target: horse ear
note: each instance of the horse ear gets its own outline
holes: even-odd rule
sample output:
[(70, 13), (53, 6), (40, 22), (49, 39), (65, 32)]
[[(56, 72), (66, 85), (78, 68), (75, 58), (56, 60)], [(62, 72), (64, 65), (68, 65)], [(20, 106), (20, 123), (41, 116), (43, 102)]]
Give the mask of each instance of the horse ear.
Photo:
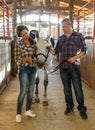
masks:
[(42, 31), (39, 32), (39, 37), (41, 38), (45, 38), (45, 33)]
[(49, 34), (48, 36), (49, 40), (51, 38), (51, 34)]
[(51, 40), (50, 42), (51, 36), (52, 35), (47, 35), (46, 40), (47, 41), (49, 46), (51, 45)]
[(49, 35), (51, 34), (47, 35), (46, 40), (49, 41), (50, 41), (51, 35)]

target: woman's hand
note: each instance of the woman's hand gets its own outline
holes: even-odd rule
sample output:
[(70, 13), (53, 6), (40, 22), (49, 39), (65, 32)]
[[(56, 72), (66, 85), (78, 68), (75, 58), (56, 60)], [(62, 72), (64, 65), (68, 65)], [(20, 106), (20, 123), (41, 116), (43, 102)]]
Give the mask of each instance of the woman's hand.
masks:
[(30, 56), (29, 58), (28, 56), (27, 61), (29, 64), (30, 65), (34, 64), (33, 63), (33, 60)]
[(31, 65), (33, 64), (33, 62), (34, 58), (33, 60), (32, 57), (24, 57), (26, 58), (22, 58), (21, 61), (24, 62), (28, 62), (30, 66)]

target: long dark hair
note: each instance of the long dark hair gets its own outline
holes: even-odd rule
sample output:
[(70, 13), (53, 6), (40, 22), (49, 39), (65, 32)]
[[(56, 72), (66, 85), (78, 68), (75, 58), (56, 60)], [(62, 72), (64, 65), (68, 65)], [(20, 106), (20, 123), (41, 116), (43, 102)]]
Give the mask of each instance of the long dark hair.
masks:
[(24, 25), (18, 25), (16, 29), (16, 34), (17, 32), (18, 37), (21, 37), (20, 33), (25, 29), (28, 31), (29, 31), (27, 27)]
[[(18, 25), (16, 29), (18, 37), (21, 37), (20, 33), (25, 29), (28, 31), (29, 31), (27, 27), (28, 26), (22, 25)], [(30, 35), (29, 37), (29, 41), (32, 46), (34, 43), (34, 41), (32, 37)]]

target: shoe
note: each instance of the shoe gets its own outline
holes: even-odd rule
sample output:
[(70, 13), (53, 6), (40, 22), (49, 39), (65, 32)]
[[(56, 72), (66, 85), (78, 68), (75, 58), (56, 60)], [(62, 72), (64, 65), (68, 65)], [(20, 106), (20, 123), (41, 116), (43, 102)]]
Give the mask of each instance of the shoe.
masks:
[(65, 115), (70, 114), (68, 113), (73, 112), (73, 108), (70, 108), (68, 106), (64, 112)]
[(16, 116), (16, 122), (20, 123), (22, 120), (21, 116), (22, 115), (18, 114)]
[(32, 117), (36, 117), (36, 114), (34, 113), (30, 110), (29, 110), (25, 112), (25, 115), (28, 116)]
[(80, 110), (80, 115), (82, 119), (87, 119), (88, 117), (86, 113), (87, 112), (81, 111)]

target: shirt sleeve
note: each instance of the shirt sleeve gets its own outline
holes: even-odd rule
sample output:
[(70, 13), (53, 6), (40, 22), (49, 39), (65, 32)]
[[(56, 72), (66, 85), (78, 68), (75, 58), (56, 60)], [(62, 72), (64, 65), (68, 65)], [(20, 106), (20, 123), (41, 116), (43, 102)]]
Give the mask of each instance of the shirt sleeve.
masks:
[(55, 52), (55, 55), (58, 55), (61, 51), (62, 50), (61, 45), (61, 38), (59, 36), (55, 49), (54, 48)]
[(18, 66), (21, 62), (21, 51), (20, 44), (17, 44), (15, 47), (15, 62)]
[(80, 44), (79, 43), (81, 51), (85, 54), (86, 54), (87, 48), (84, 36), (83, 36), (81, 33), (79, 38), (78, 36), (78, 40)]

